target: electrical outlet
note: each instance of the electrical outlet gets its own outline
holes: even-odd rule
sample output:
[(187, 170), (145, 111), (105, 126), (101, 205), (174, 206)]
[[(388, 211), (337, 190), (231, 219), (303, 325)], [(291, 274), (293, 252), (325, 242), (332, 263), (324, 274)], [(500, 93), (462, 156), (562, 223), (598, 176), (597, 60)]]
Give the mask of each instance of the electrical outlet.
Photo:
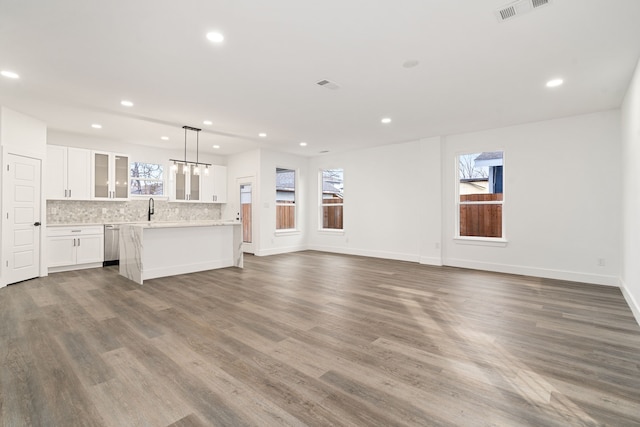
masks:
[(598, 266), (603, 267), (606, 265), (606, 259), (602, 258), (598, 258)]

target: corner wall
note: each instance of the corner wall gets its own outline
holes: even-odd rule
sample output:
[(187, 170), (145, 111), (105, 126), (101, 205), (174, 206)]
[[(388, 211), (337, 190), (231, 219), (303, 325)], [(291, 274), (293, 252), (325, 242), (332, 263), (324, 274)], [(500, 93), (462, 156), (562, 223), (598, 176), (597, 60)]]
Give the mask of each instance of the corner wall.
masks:
[(630, 86), (623, 102), (621, 123), (622, 131), (622, 154), (621, 158), (623, 175), (622, 182), (622, 260), (620, 281), (623, 293), (634, 314), (636, 320), (640, 325), (640, 186), (640, 62), (639, 62)]
[[(331, 155), (318, 156), (310, 159), (308, 193), (310, 199), (308, 205), (308, 243), (310, 249), (349, 254), (394, 259), (437, 265), (441, 265), (441, 180), (440, 137)], [(319, 187), (318, 182), (320, 170), (330, 168), (344, 168), (344, 232), (319, 230)]]
[[(255, 250), (255, 254), (261, 256), (298, 251), (307, 249), (307, 234), (308, 228), (306, 211), (309, 205), (306, 189), (309, 181), (314, 179), (309, 176), (308, 158), (295, 155), (265, 150), (260, 150), (260, 173), (259, 180), (261, 188), (257, 207), (260, 224), (259, 233), (259, 243)], [(296, 231), (276, 231), (276, 211), (275, 207), (276, 193), (276, 168), (286, 168), (296, 170)]]
[[(616, 110), (446, 137), (443, 164), (445, 176), (443, 191), (443, 230), (445, 250), (444, 261), (446, 265), (616, 286), (619, 284), (621, 231), (619, 213), (621, 204), (620, 141), (620, 111)], [(504, 150), (505, 161), (504, 177), (505, 197), (503, 215), (508, 243), (504, 246), (477, 244), (454, 239), (456, 214), (455, 193), (457, 171), (456, 154)]]

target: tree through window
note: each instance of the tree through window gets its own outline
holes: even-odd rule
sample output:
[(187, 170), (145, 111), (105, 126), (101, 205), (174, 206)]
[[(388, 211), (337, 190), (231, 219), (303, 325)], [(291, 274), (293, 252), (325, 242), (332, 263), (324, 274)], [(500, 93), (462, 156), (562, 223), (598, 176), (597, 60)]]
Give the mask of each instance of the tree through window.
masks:
[(164, 183), (163, 166), (159, 164), (136, 162), (132, 162), (130, 166), (130, 195), (151, 195), (160, 196), (164, 195)]

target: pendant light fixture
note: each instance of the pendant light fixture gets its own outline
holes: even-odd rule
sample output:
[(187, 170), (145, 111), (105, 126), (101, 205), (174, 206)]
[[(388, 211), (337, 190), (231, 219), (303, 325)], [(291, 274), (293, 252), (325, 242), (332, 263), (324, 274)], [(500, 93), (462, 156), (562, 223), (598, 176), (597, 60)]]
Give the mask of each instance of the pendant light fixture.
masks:
[[(174, 174), (178, 172), (179, 165), (182, 165), (182, 173), (186, 175), (190, 173), (193, 166), (193, 175), (200, 175), (201, 170), (199, 166), (205, 166), (204, 174), (208, 175), (210, 163), (205, 163), (199, 162), (199, 133), (202, 129), (188, 126), (183, 126), (185, 133), (184, 158), (183, 160), (173, 159), (168, 159), (173, 162), (171, 170)], [(196, 132), (196, 160), (195, 162), (187, 160), (187, 131), (192, 131)]]

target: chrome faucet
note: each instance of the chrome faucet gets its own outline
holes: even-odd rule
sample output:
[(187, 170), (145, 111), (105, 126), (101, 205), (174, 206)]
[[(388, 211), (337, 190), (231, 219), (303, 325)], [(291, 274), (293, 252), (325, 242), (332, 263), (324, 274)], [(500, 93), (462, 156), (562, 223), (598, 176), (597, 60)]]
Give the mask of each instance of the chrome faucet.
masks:
[(151, 215), (155, 214), (154, 213), (154, 199), (152, 198), (149, 199), (148, 216), (148, 221), (151, 221)]

